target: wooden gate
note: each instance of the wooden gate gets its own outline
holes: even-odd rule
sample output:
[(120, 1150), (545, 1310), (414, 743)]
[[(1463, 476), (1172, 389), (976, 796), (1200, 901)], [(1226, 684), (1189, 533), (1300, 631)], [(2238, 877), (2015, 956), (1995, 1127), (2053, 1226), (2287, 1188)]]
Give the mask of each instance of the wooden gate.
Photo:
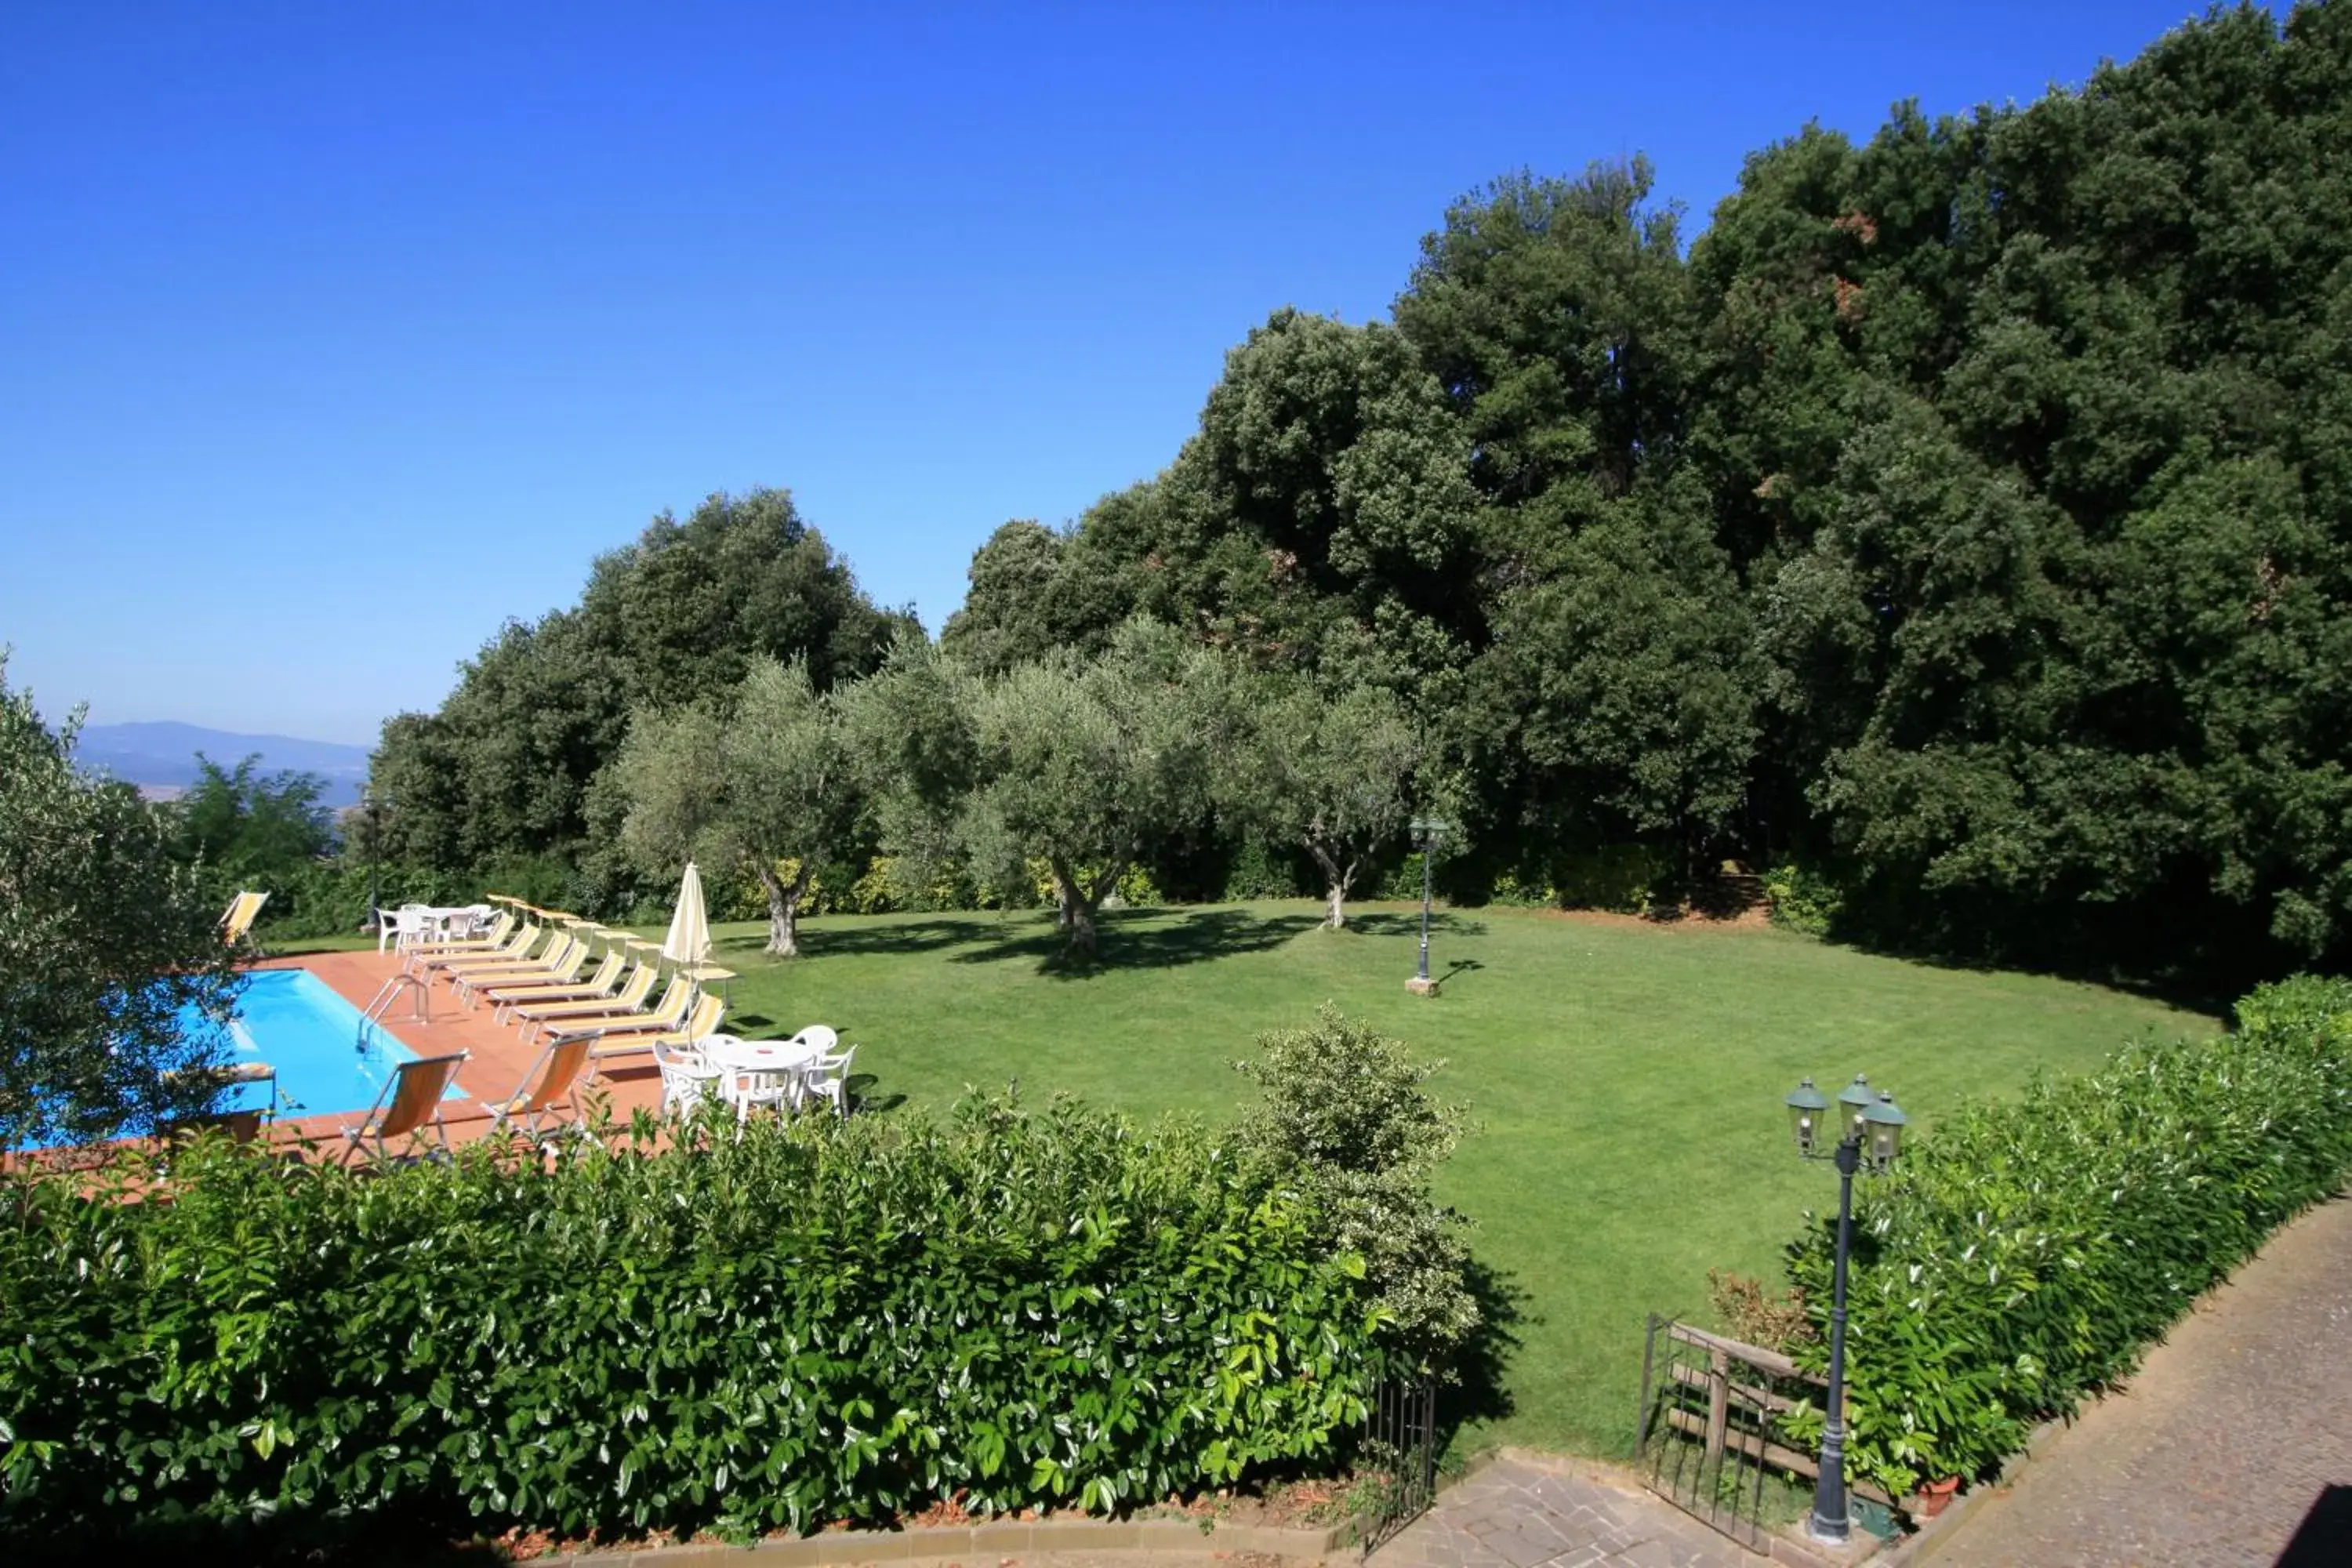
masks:
[[(1764, 1515), (1773, 1476), (1811, 1480), (1818, 1476), (1818, 1458), (1784, 1433), (1783, 1420), (1804, 1406), (1819, 1412), (1826, 1396), (1826, 1379), (1800, 1368), (1785, 1355), (1651, 1314), (1645, 1343), (1637, 1458), (1649, 1489), (1752, 1551), (1769, 1552), (1770, 1528)], [(1848, 1478), (1848, 1492), (1892, 1507), (1885, 1491)]]

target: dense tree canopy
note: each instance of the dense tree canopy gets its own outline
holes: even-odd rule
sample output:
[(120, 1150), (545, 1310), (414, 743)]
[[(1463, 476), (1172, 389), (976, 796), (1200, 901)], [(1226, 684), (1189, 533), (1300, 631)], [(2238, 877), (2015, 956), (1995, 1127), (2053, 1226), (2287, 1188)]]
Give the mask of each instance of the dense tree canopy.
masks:
[(223, 1035), (184, 1026), (184, 1008), (226, 1019), (236, 988), (230, 951), (215, 927), (222, 909), (194, 871), (173, 858), (165, 820), (126, 784), (84, 778), (74, 767), (76, 719), (57, 731), (44, 724), (28, 694), (7, 687), (5, 650), (0, 650), (0, 1151), (61, 1138), (87, 1140), (152, 1130), (167, 1118), (204, 1109), (216, 1095)]
[(385, 724), (372, 778), (393, 803), (384, 835), (391, 857), (429, 865), (488, 865), (525, 856), (576, 852), (586, 834), (588, 784), (620, 749), (633, 710), (667, 709), (734, 690), (760, 658), (801, 660), (820, 690), (873, 670), (894, 637), (914, 626), (910, 614), (880, 611), (860, 592), (848, 568), (799, 517), (785, 491), (762, 489), (740, 498), (714, 495), (682, 523), (665, 513), (633, 544), (598, 558), (580, 603), (531, 623), (511, 622), (463, 670), (457, 689), (435, 713), (400, 715)]
[(175, 853), (183, 859), (247, 886), (262, 885), (328, 853), (335, 843), (331, 812), (322, 803), (328, 783), (316, 773), (295, 771), (259, 772), (257, 756), (249, 755), (227, 769), (200, 753), (198, 780), (168, 808)]
[[(2351, 591), (2352, 445), (2352, 4), (2221, 9), (2040, 102), (1935, 120), (1902, 104), (1866, 143), (1811, 126), (1760, 152), (1695, 237), (1639, 157), (1565, 179), (1518, 173), (1465, 195), (1429, 237), (1388, 321), (1358, 325), (1282, 309), (1237, 345), (1170, 466), (1062, 527), (1008, 522), (973, 557), (971, 596), (933, 650), (907, 636), (897, 669), (857, 692), (877, 755), (905, 756), (928, 784), (885, 792), (894, 842), (950, 820), (940, 792), (989, 792), (1106, 729), (1097, 674), (1138, 615), (1264, 676), (1307, 680), (1340, 712), (1372, 689), (1418, 740), (1417, 771), (1457, 785), (1474, 850), (1448, 868), (1459, 889), (1565, 883), (1558, 867), (1623, 849), (1696, 879), (1725, 856), (1801, 866), (1853, 932), (1955, 953), (2242, 973), (2352, 951)], [(629, 711), (728, 689), (758, 655), (805, 658), (816, 690), (872, 670), (902, 623), (872, 608), (776, 492), (711, 505), (600, 564), (582, 605), (494, 641), (440, 713), (394, 721), (380, 761), (418, 858), (479, 861), (577, 839), (583, 781), (617, 750)], [(1218, 863), (1202, 837), (1299, 846), (1299, 824), (1196, 807), (1084, 858)], [(938, 730), (875, 716), (898, 700), (924, 704)]]

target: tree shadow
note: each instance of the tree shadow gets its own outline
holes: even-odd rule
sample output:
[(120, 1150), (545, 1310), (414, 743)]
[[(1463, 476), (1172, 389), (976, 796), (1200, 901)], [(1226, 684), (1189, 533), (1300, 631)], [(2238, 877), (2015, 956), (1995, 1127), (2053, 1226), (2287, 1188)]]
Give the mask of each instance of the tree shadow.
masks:
[(2190, 969), (2141, 970), (2099, 956), (2012, 952), (1972, 953), (1873, 929), (1835, 928), (1822, 940), (1864, 954), (1932, 969), (1986, 975), (2027, 974), (2107, 990), (2219, 1020), (2229, 1027), (2237, 1001), (2260, 979), (2278, 976), (2255, 973), (2205, 974)]
[[(992, 930), (1009, 925), (1009, 919), (991, 920), (984, 910), (960, 918), (941, 918), (906, 921), (869, 921), (836, 929), (802, 930), (803, 943), (810, 956), (862, 955), (904, 956), (992, 940)], [(756, 940), (750, 944), (756, 949), (765, 944)]]
[[(1418, 910), (1407, 912), (1375, 910), (1349, 917), (1348, 929), (1370, 936), (1418, 935), (1422, 925)], [(1432, 910), (1429, 926), (1433, 938), (1441, 934), (1464, 937), (1486, 936), (1489, 928), (1483, 920), (1465, 917), (1454, 910)]]
[(952, 963), (983, 963), (1027, 957), (1035, 959), (1039, 973), (1056, 979), (1085, 979), (1108, 970), (1174, 967), (1272, 949), (1320, 923), (1316, 917), (1304, 914), (1261, 916), (1244, 909), (1212, 908), (1193, 910), (1173, 920), (1165, 910), (1108, 911), (1097, 917), (1098, 951), (1093, 955), (1070, 952), (1063, 933), (1051, 926), (955, 954)]
[(1456, 1352), (1451, 1368), (1452, 1383), (1440, 1394), (1440, 1448), (1449, 1446), (1463, 1426), (1503, 1420), (1517, 1409), (1507, 1385), (1509, 1364), (1523, 1342), (1518, 1331), (1533, 1321), (1526, 1309), (1532, 1297), (1508, 1275), (1474, 1258), (1465, 1271), (1465, 1283), (1482, 1314), (1478, 1330)]

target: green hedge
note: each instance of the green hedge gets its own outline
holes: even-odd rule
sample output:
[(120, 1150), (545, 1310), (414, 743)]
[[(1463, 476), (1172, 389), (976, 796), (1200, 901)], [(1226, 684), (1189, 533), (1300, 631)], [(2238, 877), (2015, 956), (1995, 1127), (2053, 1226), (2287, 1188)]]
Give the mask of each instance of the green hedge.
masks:
[(647, 1121), (613, 1154), (586, 1142), (544, 1164), (482, 1146), (374, 1177), (262, 1158), (212, 1141), (180, 1158), (152, 1201), (122, 1201), (152, 1177), (126, 1159), (110, 1192), (63, 1180), (0, 1177), (0, 1543), (120, 1541), (270, 1521), (280, 1536), (357, 1518), (454, 1521), (571, 1533), (710, 1529), (731, 1534), (888, 1517), (958, 1495), (975, 1510), (1061, 1502), (1102, 1510), (1233, 1480), (1257, 1467), (1323, 1459), (1360, 1424), (1378, 1328), (1355, 1259), (1319, 1256), (1299, 1201), (1204, 1131), (1175, 1121), (1147, 1130), (1059, 1103), (1040, 1113), (974, 1100), (941, 1125), (910, 1115), (787, 1126), (705, 1124), (695, 1151), (656, 1152)]
[[(2302, 978), (2260, 988), (2240, 1003), (2238, 1031), (2215, 1041), (2133, 1045), (2088, 1079), (2037, 1082), (2020, 1101), (1973, 1106), (1916, 1142), (1890, 1177), (1858, 1181), (1848, 1336), (1853, 1426), (1848, 1453), (1857, 1471), (1902, 1494), (1921, 1479), (1985, 1475), (2021, 1446), (2031, 1428), (2133, 1370), (2142, 1351), (2292, 1215), (2339, 1188), (2352, 1167), (2352, 984)], [(1826, 1336), (1835, 1215), (1819, 1216), (1790, 1250), (1790, 1274)], [(1806, 1350), (1819, 1370), (1827, 1352), (1817, 1344)]]

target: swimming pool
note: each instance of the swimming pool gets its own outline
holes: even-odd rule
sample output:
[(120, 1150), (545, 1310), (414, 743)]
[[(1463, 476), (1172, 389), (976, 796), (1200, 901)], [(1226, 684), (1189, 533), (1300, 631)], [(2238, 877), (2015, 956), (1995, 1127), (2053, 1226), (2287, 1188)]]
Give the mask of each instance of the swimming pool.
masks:
[[(263, 1062), (277, 1069), (278, 1114), (291, 1117), (367, 1110), (401, 1063), (417, 1055), (379, 1026), (363, 1029), (361, 1011), (310, 972), (295, 969), (250, 971), (226, 1033), (223, 1055), (232, 1063)], [(265, 1082), (233, 1086), (219, 1105), (224, 1110), (260, 1107), (268, 1101), (270, 1086)], [(218, 1036), (221, 1030), (191, 1008), (182, 1016), (192, 1036)], [(447, 1098), (459, 1097), (453, 1086)]]

